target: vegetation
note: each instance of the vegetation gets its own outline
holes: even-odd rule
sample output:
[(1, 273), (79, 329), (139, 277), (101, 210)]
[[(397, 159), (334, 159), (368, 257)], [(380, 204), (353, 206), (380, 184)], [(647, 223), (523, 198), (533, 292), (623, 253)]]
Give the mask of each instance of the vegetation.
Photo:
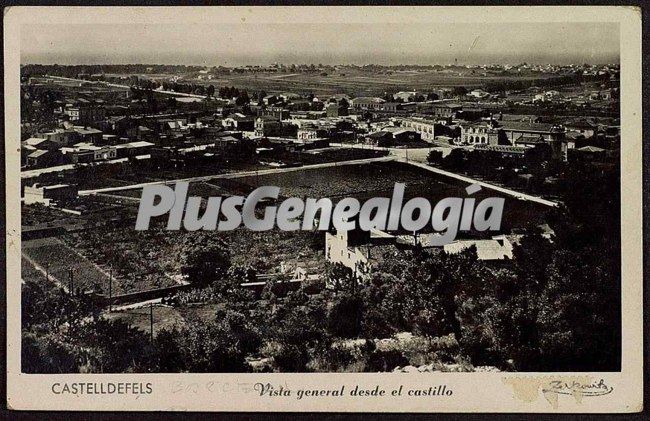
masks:
[[(412, 250), (384, 260), (364, 285), (334, 267), (327, 271), (337, 288), (310, 296), (302, 290), (279, 296), (268, 287), (260, 300), (238, 285), (251, 277), (250, 269), (230, 263), (225, 243), (200, 238), (181, 259), (188, 275), (205, 287), (175, 303), (181, 306), (194, 300), (220, 303), (213, 316), (158, 331), (153, 343), (148, 335), (117, 320), (104, 320), (91, 298), (69, 295), (48, 284), (29, 281), (23, 286), (23, 362), (25, 372), (63, 372), (180, 371), (205, 372), (266, 370), (285, 371), (389, 371), (404, 365), (429, 365), (442, 371), (446, 364), (460, 364), (461, 369), (470, 370), (477, 366), (493, 366), (503, 370), (534, 371), (579, 371), (618, 370), (620, 366), (620, 237), (618, 219), (617, 174), (580, 167), (564, 173), (561, 186), (567, 200), (548, 218), (555, 234), (551, 242), (531, 227), (515, 249), (512, 264), (495, 266), (478, 260), (474, 249), (453, 255)], [(415, 335), (408, 341), (396, 340), (401, 331)]]

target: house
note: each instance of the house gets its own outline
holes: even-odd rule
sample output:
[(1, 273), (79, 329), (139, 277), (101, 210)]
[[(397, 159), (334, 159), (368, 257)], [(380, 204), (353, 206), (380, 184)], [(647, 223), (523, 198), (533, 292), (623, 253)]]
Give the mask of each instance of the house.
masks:
[[(382, 231), (373, 229), (369, 231), (364, 231), (357, 227), (356, 229), (345, 231), (338, 231), (334, 234), (328, 232), (325, 235), (325, 255), (326, 261), (335, 264), (340, 264), (351, 270), (354, 278), (364, 281), (369, 279), (373, 266), (377, 264), (381, 259), (382, 251), (389, 249), (394, 249), (396, 237)], [(333, 285), (327, 285), (329, 288)]]
[(255, 136), (261, 137), (270, 136), (280, 136), (282, 133), (282, 125), (281, 120), (277, 118), (272, 116), (263, 116), (255, 119), (255, 123), (254, 128)]
[(455, 117), (456, 113), (462, 109), (462, 105), (455, 103), (442, 102), (438, 103), (434, 103), (431, 105), (431, 109), (435, 117), (442, 118), (451, 118)]
[(79, 141), (79, 133), (72, 128), (66, 128), (64, 129), (58, 128), (50, 132), (39, 133), (36, 137), (43, 138), (55, 143), (60, 147), (70, 145)]
[(78, 141), (85, 143), (101, 143), (102, 139), (102, 131), (93, 128), (87, 127), (83, 127), (75, 126), (74, 130), (77, 134)]
[(607, 150), (593, 146), (585, 146), (578, 148), (572, 149), (568, 155), (568, 160), (573, 163), (574, 162), (601, 162), (605, 160), (607, 156)]
[(222, 125), (225, 129), (229, 130), (250, 131), (254, 131), (255, 121), (253, 117), (244, 115), (239, 113), (236, 113), (232, 115), (227, 117), (222, 120)]
[(393, 112), (402, 111), (404, 108), (404, 104), (399, 102), (384, 102), (380, 107), (381, 112), (382, 111), (389, 112)]
[(554, 90), (550, 90), (543, 93), (536, 94), (533, 98), (533, 102), (541, 102), (556, 101), (562, 98), (562, 96), (558, 91)]
[(489, 97), (490, 95), (489, 93), (481, 89), (476, 89), (471, 91), (466, 95), (476, 98), (481, 99)]
[(40, 168), (54, 165), (59, 163), (61, 155), (59, 151), (55, 150), (45, 150), (35, 149), (29, 153), (26, 157), (26, 165), (30, 167), (36, 167)]
[(432, 120), (422, 118), (414, 117), (410, 117), (401, 120), (401, 127), (407, 129), (411, 129), (420, 135), (421, 139), (424, 140), (431, 141), (435, 139), (435, 126), (436, 122)]
[(563, 140), (566, 131), (564, 127), (548, 123), (534, 123), (519, 121), (503, 121), (499, 128), (504, 134), (506, 140), (512, 145), (516, 144), (517, 139), (521, 137), (521, 135), (533, 135), (540, 136), (545, 140), (549, 142), (560, 140)]
[(355, 278), (367, 278), (369, 275), (371, 264), (370, 248), (362, 246), (370, 239), (369, 236), (364, 236), (361, 234), (370, 233), (357, 230), (351, 231), (337, 231), (336, 234), (325, 233), (325, 257), (328, 262), (336, 264), (337, 263), (349, 268)]
[(271, 105), (277, 103), (280, 99), (275, 95), (269, 94), (271, 95), (267, 95), (262, 98), (262, 103), (265, 105)]
[(497, 122), (493, 120), (489, 121), (473, 122), (464, 123), (460, 124), (461, 132), (461, 136), (457, 143), (468, 145), (499, 145), (500, 134)]
[(292, 100), (287, 106), (287, 108), (291, 111), (308, 111), (312, 109), (313, 105), (312, 101), (310, 101), (307, 99), (295, 99), (297, 100)]
[(97, 146), (93, 144), (85, 142), (74, 144), (72, 148), (66, 147), (61, 149), (61, 151), (68, 159), (71, 163), (88, 163), (113, 159), (117, 158), (117, 150), (115, 146), (105, 145), (107, 146)]
[(404, 102), (418, 102), (423, 101), (425, 97), (422, 93), (415, 91), (401, 91), (394, 94), (393, 97), (396, 101), (397, 100)]
[(393, 143), (408, 143), (417, 142), (421, 140), (421, 134), (416, 131), (415, 130), (403, 127), (384, 127), (383, 130), (392, 134), (392, 139)]
[(187, 118), (156, 118), (151, 124), (155, 132), (160, 133), (164, 133), (179, 132), (183, 130), (187, 124)]
[(302, 98), (299, 94), (291, 92), (284, 92), (286, 93), (281, 93), (279, 96), (279, 98), (286, 102), (293, 100), (298, 100)]
[(23, 200), (26, 205), (38, 203), (48, 206), (53, 202), (71, 200), (77, 197), (78, 189), (75, 185), (61, 184), (45, 186), (40, 186), (38, 183), (31, 186), (25, 186)]
[(486, 160), (496, 157), (507, 158), (525, 158), (529, 148), (523, 146), (501, 145), (478, 144), (474, 146), (474, 153), (480, 154), (485, 157)]
[(147, 139), (153, 137), (154, 131), (146, 126), (138, 125), (127, 130), (126, 129), (126, 133), (129, 138), (142, 140), (143, 139)]
[(352, 106), (355, 110), (382, 110), (382, 105), (386, 102), (384, 99), (376, 97), (358, 97), (351, 100)]
[(97, 105), (96, 103), (79, 101), (76, 105), (71, 104), (65, 107), (64, 111), (64, 115), (68, 116), (68, 120), (75, 123), (86, 124), (91, 124), (96, 122), (105, 120), (106, 116), (106, 110), (104, 106)]
[(318, 128), (311, 126), (313, 127), (307, 127), (301, 128), (297, 130), (297, 139), (305, 141), (306, 140), (313, 140), (322, 139), (328, 137), (328, 131), (322, 128)]
[(513, 258), (513, 253), (514, 245), (520, 242), (521, 236), (513, 235), (498, 235), (490, 239), (474, 240), (459, 240), (443, 246), (444, 251), (449, 254), (457, 254), (471, 247), (475, 247), (476, 249), (478, 260), (487, 261), (509, 260)]
[(280, 120), (284, 120), (288, 119), (290, 115), (290, 111), (279, 106), (270, 106), (260, 110), (258, 115), (262, 117), (268, 116), (276, 118)]
[(371, 133), (366, 136), (366, 143), (377, 146), (383, 147), (387, 147), (393, 144), (393, 134), (387, 131), (382, 130)]
[(594, 137), (598, 132), (598, 125), (593, 121), (589, 119), (578, 119), (571, 121), (564, 124), (565, 128), (569, 131), (577, 132), (581, 134), (586, 138)]
[(117, 158), (125, 158), (135, 156), (140, 156), (150, 154), (155, 144), (150, 142), (144, 141), (134, 141), (136, 142), (131, 142), (115, 145), (116, 155)]
[(33, 150), (39, 149), (40, 150), (55, 150), (59, 148), (58, 144), (54, 142), (44, 138), (33, 137), (25, 140), (21, 142), (22, 148), (29, 147)]
[(483, 108), (475, 107), (463, 107), (462, 109), (456, 110), (455, 117), (461, 120), (470, 121), (475, 121), (490, 117), (491, 113), (487, 110)]
[(348, 107), (344, 105), (340, 105), (336, 103), (332, 103), (327, 105), (325, 109), (327, 117), (338, 117), (345, 116), (349, 115), (348, 108)]

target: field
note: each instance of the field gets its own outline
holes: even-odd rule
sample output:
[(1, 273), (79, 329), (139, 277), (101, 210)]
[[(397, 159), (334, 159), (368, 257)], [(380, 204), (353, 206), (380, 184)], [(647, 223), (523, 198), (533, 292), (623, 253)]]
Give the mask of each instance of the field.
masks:
[(44, 277), (44, 275), (33, 267), (30, 260), (43, 269), (48, 271), (52, 280), (68, 287), (70, 280), (70, 270), (72, 270), (72, 277), (75, 290), (102, 292), (108, 293), (109, 277), (89, 261), (56, 238), (47, 238), (27, 241), (22, 241), (22, 253), (30, 259), (28, 260), (23, 256), (22, 266), (23, 270), (22, 279), (35, 279)]
[(455, 71), (420, 70), (400, 71), (374, 71), (350, 68), (324, 75), (317, 73), (248, 73), (240, 74), (216, 75), (214, 79), (207, 81), (191, 80), (195, 83), (212, 84), (216, 86), (227, 86), (244, 87), (250, 91), (259, 91), (263, 90), (270, 93), (292, 92), (301, 94), (310, 93), (317, 95), (330, 95), (340, 93), (345, 93), (352, 96), (366, 96), (383, 95), (386, 91), (409, 90), (425, 91), (442, 87), (464, 86), (468, 88), (475, 88), (483, 86), (489, 82), (509, 80), (521, 80), (534, 79), (547, 76), (536, 74), (530, 74), (521, 76), (512, 74), (504, 76), (493, 74), (484, 75), (477, 70), (473, 73), (467, 69)]
[[(163, 328), (169, 329), (175, 326), (180, 327), (193, 320), (210, 320), (214, 319), (219, 304), (204, 304), (195, 306), (177, 307), (155, 305), (153, 308), (153, 330), (155, 336)], [(112, 320), (118, 319), (128, 323), (132, 326), (148, 333), (150, 329), (150, 309), (147, 305), (143, 307), (126, 309), (121, 311), (105, 312), (103, 314), (105, 318)]]
[[(395, 183), (402, 183), (406, 184), (405, 201), (414, 197), (425, 197), (433, 204), (446, 197), (467, 197), (464, 183), (395, 162), (386, 162), (308, 170), (289, 173), (268, 174), (257, 177), (247, 177), (234, 180), (215, 180), (211, 183), (232, 190), (236, 185), (239, 192), (249, 191), (259, 186), (268, 185), (281, 187), (281, 197), (304, 197), (316, 198), (329, 197), (335, 202), (345, 197), (355, 197), (362, 201), (372, 197), (391, 197)], [(529, 222), (542, 222), (546, 208), (530, 202), (523, 202), (506, 197), (502, 228), (506, 230), (517, 227), (523, 227)], [(484, 188), (480, 193), (472, 195), (478, 201), (482, 198), (501, 195)]]
[(251, 267), (261, 274), (279, 271), (280, 266), (283, 262), (292, 266), (298, 264), (309, 269), (310, 273), (322, 273), (324, 269), (322, 237), (318, 233), (304, 232), (288, 232), (277, 230), (266, 232), (252, 232), (242, 228), (228, 232), (201, 232), (165, 231), (159, 224), (147, 231), (134, 231), (133, 226), (106, 226), (83, 232), (65, 235), (63, 239), (67, 244), (81, 252), (94, 262), (101, 262), (105, 268), (114, 267), (115, 285), (119, 292), (131, 292), (173, 285), (181, 279), (180, 261), (185, 249), (204, 235), (224, 240), (230, 252), (232, 264)]
[[(206, 80), (198, 79), (189, 73), (181, 82), (208, 85), (212, 84), (216, 87), (231, 86), (246, 89), (250, 92), (265, 91), (269, 93), (277, 93), (290, 92), (302, 94), (328, 95), (343, 93), (353, 96), (369, 96), (382, 95), (387, 91), (410, 90), (425, 91), (443, 87), (463, 86), (469, 88), (479, 88), (490, 82), (549, 78), (557, 75), (530, 72), (518, 74), (512, 73), (502, 74), (485, 70), (460, 68), (450, 69), (420, 69), (412, 70), (376, 69), (344, 67), (333, 71), (295, 72), (273, 73), (263, 72), (237, 72), (213, 75), (213, 79)], [(170, 80), (179, 74), (132, 74), (136, 76), (161, 81)], [(131, 76), (129, 73), (110, 76)]]

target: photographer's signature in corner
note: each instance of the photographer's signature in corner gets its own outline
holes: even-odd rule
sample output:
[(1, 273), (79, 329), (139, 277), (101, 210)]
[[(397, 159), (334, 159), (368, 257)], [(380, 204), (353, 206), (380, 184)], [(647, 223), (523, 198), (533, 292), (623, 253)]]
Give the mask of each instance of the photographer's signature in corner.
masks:
[(600, 381), (586, 383), (574, 380), (570, 381), (555, 380), (548, 383), (542, 390), (545, 393), (552, 393), (560, 395), (571, 395), (575, 396), (578, 395), (584, 397), (592, 397), (601, 396), (609, 394), (613, 391), (612, 387), (606, 385), (603, 379), (598, 380)]

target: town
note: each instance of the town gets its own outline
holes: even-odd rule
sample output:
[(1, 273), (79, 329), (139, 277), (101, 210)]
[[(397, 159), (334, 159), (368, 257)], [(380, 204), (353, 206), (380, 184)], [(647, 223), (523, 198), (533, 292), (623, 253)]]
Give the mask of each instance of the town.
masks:
[[(525, 329), (547, 329), (555, 353), (563, 345), (548, 321), (563, 316), (571, 304), (560, 301), (556, 294), (588, 291), (590, 303), (600, 309), (607, 294), (617, 303), (620, 280), (612, 270), (619, 243), (617, 218), (620, 148), (620, 70), (618, 64), (369, 65), (275, 64), (265, 66), (95, 65), (21, 65), (21, 189), (23, 305), (31, 315), (24, 325), (23, 351), (42, 356), (54, 351), (67, 365), (63, 372), (92, 371), (432, 371), (561, 370), (581, 359), (589, 370), (611, 368), (617, 358), (604, 351), (596, 357), (577, 355), (548, 357), (539, 338), (535, 349), (523, 347)], [(279, 186), (281, 199), (316, 197), (336, 202), (352, 196), (362, 202), (373, 197), (390, 197), (396, 183), (405, 183), (404, 201), (421, 196), (434, 203), (448, 197), (466, 197), (475, 185), (472, 203), (494, 196), (506, 199), (499, 233), (474, 228), (461, 218), (462, 235), (444, 245), (430, 224), (415, 232), (396, 226), (369, 230), (313, 230), (255, 232), (242, 227), (226, 232), (166, 231), (166, 217), (152, 216), (149, 231), (135, 231), (143, 188), (189, 183), (187, 194), (197, 200), (194, 218), (210, 207), (207, 196), (246, 196), (261, 186)], [(44, 343), (37, 327), (46, 314), (48, 288), (64, 291), (57, 299), (96, 317), (125, 338), (118, 355), (101, 364), (86, 352), (88, 338), (64, 347), (53, 332)], [(214, 335), (229, 343), (228, 349), (196, 350), (187, 341)], [(541, 318), (533, 320), (513, 315), (524, 300)], [(604, 328), (621, 316), (595, 321), (592, 329), (618, 335), (620, 330)], [(35, 358), (32, 373), (51, 369)], [(596, 348), (599, 342), (587, 336), (584, 349)], [(147, 347), (147, 363), (132, 347)], [(554, 304), (568, 306), (546, 315)], [(485, 324), (502, 330), (486, 334)], [(572, 266), (579, 255), (583, 269)], [(616, 314), (618, 304), (604, 310)]]

